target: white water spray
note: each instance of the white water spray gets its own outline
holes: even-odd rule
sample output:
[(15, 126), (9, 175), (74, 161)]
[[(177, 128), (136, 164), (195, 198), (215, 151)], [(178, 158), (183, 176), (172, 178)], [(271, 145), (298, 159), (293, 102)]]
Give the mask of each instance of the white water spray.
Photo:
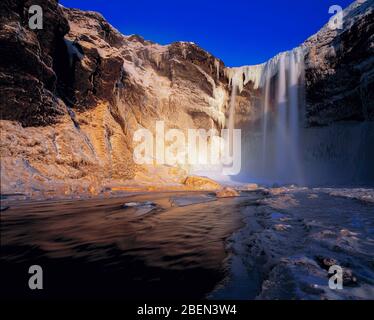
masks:
[(254, 89), (260, 89), (262, 98), (260, 103), (261, 121), (252, 128), (241, 128), (248, 132), (247, 137), (243, 144), (244, 154), (243, 164), (247, 161), (248, 165), (246, 169), (251, 177), (255, 177), (262, 182), (295, 183), (303, 183), (303, 174), (300, 168), (300, 148), (299, 143), (300, 111), (303, 107), (301, 96), (303, 89), (304, 54), (302, 48), (297, 48), (291, 51), (281, 53), (264, 64), (226, 69), (225, 73), (232, 88), (232, 95), (230, 103), (229, 130), (234, 128), (235, 103), (236, 93), (242, 91), (247, 83), (252, 82)]

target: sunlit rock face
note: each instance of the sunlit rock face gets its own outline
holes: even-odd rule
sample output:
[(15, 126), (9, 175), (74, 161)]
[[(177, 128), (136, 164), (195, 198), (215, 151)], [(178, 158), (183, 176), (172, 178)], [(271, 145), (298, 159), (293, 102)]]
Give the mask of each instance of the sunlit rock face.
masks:
[(1, 48), (0, 77), (1, 121), (2, 193), (19, 192), (42, 197), (51, 194), (77, 194), (82, 193), (97, 194), (106, 190), (112, 185), (131, 184), (181, 184), (186, 177), (189, 166), (170, 167), (138, 165), (133, 160), (133, 133), (140, 128), (146, 128), (154, 132), (156, 120), (165, 120), (165, 130), (172, 128), (185, 130), (190, 128), (221, 129), (225, 124), (225, 114), (229, 93), (222, 62), (192, 43), (180, 42), (162, 46), (145, 40), (138, 35), (124, 36), (116, 30), (98, 13), (63, 8), (54, 1), (35, 1), (45, 9), (45, 30), (31, 31), (28, 27), (28, 9), (31, 4), (26, 1), (1, 1), (1, 29), (0, 34)]

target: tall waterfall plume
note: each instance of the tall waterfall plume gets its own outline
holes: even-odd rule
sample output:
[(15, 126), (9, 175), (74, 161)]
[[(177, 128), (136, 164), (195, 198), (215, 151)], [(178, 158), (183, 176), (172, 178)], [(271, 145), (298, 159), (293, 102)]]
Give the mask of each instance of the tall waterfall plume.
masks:
[(263, 183), (303, 183), (303, 174), (300, 164), (300, 148), (299, 133), (302, 120), (304, 76), (304, 52), (301, 47), (279, 54), (264, 64), (226, 69), (226, 75), (231, 86), (232, 93), (230, 104), (228, 127), (232, 130), (235, 125), (235, 102), (237, 93), (242, 91), (250, 81), (253, 85), (253, 89), (260, 91), (260, 99), (253, 101), (254, 108), (260, 113), (259, 121), (240, 129), (244, 130), (243, 149), (243, 170), (250, 178)]

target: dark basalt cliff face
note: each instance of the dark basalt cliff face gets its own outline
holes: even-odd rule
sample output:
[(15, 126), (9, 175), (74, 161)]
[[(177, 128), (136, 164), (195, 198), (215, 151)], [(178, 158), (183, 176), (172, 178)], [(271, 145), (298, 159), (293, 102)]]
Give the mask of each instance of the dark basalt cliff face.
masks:
[(327, 26), (306, 41), (305, 46), (309, 49), (306, 58), (306, 86), (307, 120), (309, 125), (327, 125), (336, 121), (349, 120), (362, 121), (374, 119), (374, 1), (368, 0), (366, 1), (356, 1), (346, 10), (343, 19), (343, 29), (332, 30)]
[[(156, 120), (165, 120), (165, 129), (174, 128), (185, 130), (189, 128), (219, 129), (225, 126), (231, 92), (223, 62), (192, 43), (179, 42), (164, 46), (148, 41), (136, 35), (126, 36), (118, 32), (99, 13), (63, 8), (54, 0), (3, 0), (0, 4), (0, 54), (1, 168), (1, 181), (2, 193), (22, 192), (28, 195), (44, 197), (55, 194), (100, 193), (114, 186), (134, 184), (163, 184), (178, 183), (185, 178), (188, 167), (172, 168), (165, 166), (148, 167), (136, 165), (133, 160), (132, 134), (139, 128), (154, 130)], [(324, 29), (305, 43), (309, 50), (306, 62), (307, 117), (310, 125), (322, 125), (345, 119), (364, 120), (373, 118), (373, 13), (369, 10), (374, 1), (367, 1), (351, 13), (353, 23), (340, 32)], [(236, 98), (238, 120), (243, 121), (254, 114), (250, 102), (257, 93), (250, 82)], [(43, 30), (30, 30), (28, 26), (28, 7), (39, 4), (44, 10)]]

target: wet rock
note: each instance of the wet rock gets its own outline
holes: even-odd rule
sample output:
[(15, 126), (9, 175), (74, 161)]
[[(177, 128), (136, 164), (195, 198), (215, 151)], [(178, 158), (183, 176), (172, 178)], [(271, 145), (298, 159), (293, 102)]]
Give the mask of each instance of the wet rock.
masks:
[(282, 232), (282, 231), (286, 231), (292, 228), (292, 226), (290, 225), (281, 224), (277, 224), (273, 226), (274, 230)]
[(320, 197), (316, 194), (309, 194), (308, 197), (310, 199), (317, 199)]
[(353, 237), (357, 236), (357, 233), (352, 232), (346, 229), (342, 229), (341, 231), (340, 229), (340, 235), (344, 237)]
[(271, 193), (272, 197), (268, 197), (262, 200), (262, 204), (270, 205), (272, 208), (280, 210), (284, 210), (298, 205), (299, 201), (291, 194), (281, 192), (280, 194), (276, 193), (276, 194)]
[(374, 189), (360, 188), (352, 188), (348, 189), (340, 189), (336, 190), (332, 189), (322, 189), (330, 195), (334, 196), (347, 198), (350, 199), (354, 199), (370, 205), (370, 204), (374, 203)]
[(343, 268), (343, 284), (346, 286), (354, 286), (358, 285), (358, 281), (356, 277), (354, 275), (352, 270), (348, 268)]
[(279, 263), (274, 266), (270, 272), (266, 281), (264, 281), (261, 292), (258, 296), (259, 299), (280, 299), (276, 297), (282, 296), (282, 299), (286, 299), (289, 300), (310, 298), (314, 295), (318, 299), (321, 293), (321, 286), (326, 284), (324, 274), (315, 262), (304, 256), (290, 256), (292, 257), (282, 258)]
[(324, 292), (324, 290), (317, 285), (315, 284), (305, 283), (301, 283), (300, 285), (300, 289), (307, 294), (314, 295), (322, 295)]
[(261, 187), (260, 191), (263, 196), (267, 196), (271, 195), (270, 191), (268, 189), (262, 188)]
[(323, 269), (328, 270), (329, 270), (330, 267), (335, 265), (339, 265), (338, 261), (336, 259), (332, 258), (325, 257), (321, 256), (317, 256), (319, 257), (316, 257), (318, 263)]
[(221, 188), (221, 185), (215, 181), (211, 179), (205, 177), (195, 176), (189, 176), (184, 180), (183, 184), (189, 188), (193, 189), (194, 190), (216, 190)]
[(318, 233), (317, 233), (315, 237), (318, 239), (321, 238), (319, 239), (324, 239), (328, 238), (333, 239), (337, 237), (337, 234), (334, 232), (330, 230), (324, 230), (322, 231)]
[(240, 193), (234, 189), (232, 188), (226, 187), (216, 192), (217, 199), (218, 198), (224, 198), (235, 197), (239, 197), (240, 195)]

